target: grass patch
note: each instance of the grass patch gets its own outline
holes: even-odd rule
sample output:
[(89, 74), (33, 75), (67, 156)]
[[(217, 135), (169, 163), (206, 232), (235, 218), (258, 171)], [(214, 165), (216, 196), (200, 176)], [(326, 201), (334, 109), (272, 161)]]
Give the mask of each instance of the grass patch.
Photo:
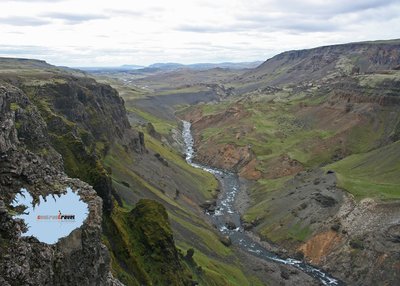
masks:
[(19, 104), (14, 102), (10, 104), (10, 107), (11, 111), (15, 111), (19, 109), (21, 107), (18, 105)]
[(181, 225), (181, 226), (190, 231), (195, 235), (201, 238), (203, 249), (207, 249), (209, 252), (222, 257), (224, 256), (231, 255), (232, 253), (231, 249), (223, 245), (219, 240), (216, 234), (209, 230), (201, 226), (183, 219), (176, 215), (170, 212), (171, 219), (175, 221)]
[(384, 200), (395, 199), (400, 199), (400, 141), (391, 144), (373, 151), (365, 153), (352, 155), (340, 161), (325, 167), (326, 170), (331, 169), (336, 171), (340, 187), (344, 188), (351, 193), (358, 199), (362, 199), (368, 197), (379, 198)]
[(166, 135), (171, 134), (169, 133), (173, 130), (172, 129), (176, 128), (176, 122), (170, 121), (166, 121), (168, 120), (158, 118), (151, 114), (138, 109), (134, 107), (128, 107), (127, 109), (129, 113), (130, 112), (137, 114), (141, 117), (147, 121), (152, 123), (156, 131), (161, 134)]

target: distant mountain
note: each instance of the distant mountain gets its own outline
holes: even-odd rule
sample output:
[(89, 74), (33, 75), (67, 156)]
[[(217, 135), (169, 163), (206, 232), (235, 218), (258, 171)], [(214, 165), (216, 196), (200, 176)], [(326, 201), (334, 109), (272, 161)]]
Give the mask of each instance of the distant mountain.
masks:
[(185, 67), (185, 65), (178, 63), (155, 63), (150, 65), (146, 68), (155, 69), (170, 70), (174, 70), (179, 69)]
[(168, 70), (170, 71), (185, 68), (197, 70), (206, 70), (215, 68), (236, 69), (256, 68), (258, 66), (264, 62), (261, 61), (256, 61), (252, 62), (243, 62), (235, 63), (231, 62), (215, 63), (198, 63), (183, 65), (185, 64), (175, 63), (156, 63), (149, 66), (147, 67), (150, 68), (155, 68), (163, 70)]
[(122, 65), (121, 68), (126, 69), (132, 70), (133, 69), (140, 69), (145, 67), (141, 65)]
[(114, 67), (78, 67), (76, 68), (84, 71), (97, 73), (106, 72), (131, 71), (139, 73), (148, 73), (167, 72), (179, 70), (183, 69), (200, 70), (207, 70), (216, 68), (229, 69), (253, 69), (257, 67), (263, 63), (263, 61), (256, 61), (252, 62), (241, 62), (235, 63), (231, 62), (215, 63), (199, 63), (189, 64), (171, 63), (173, 62), (165, 63), (155, 63), (148, 66), (132, 65), (125, 65)]
[(262, 64), (264, 62), (260, 61), (255, 61), (253, 62), (244, 62), (234, 63), (230, 62), (216, 63), (200, 63), (187, 65), (187, 67), (194, 69), (203, 70), (216, 68), (235, 69), (248, 69), (255, 68)]
[(112, 71), (129, 71), (141, 69), (145, 68), (144, 66), (136, 65), (121, 65), (123, 66), (110, 67), (108, 66), (104, 67), (75, 67), (78, 69), (89, 72), (93, 72)]

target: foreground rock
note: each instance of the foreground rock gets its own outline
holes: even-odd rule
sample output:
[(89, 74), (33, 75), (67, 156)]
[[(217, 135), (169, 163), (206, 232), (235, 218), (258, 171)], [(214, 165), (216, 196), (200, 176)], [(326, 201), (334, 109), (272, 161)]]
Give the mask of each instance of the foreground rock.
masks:
[[(80, 180), (67, 177), (63, 171), (61, 156), (50, 146), (46, 125), (35, 107), (21, 91), (11, 86), (5, 84), (0, 87), (0, 213), (0, 285), (122, 285), (110, 275), (110, 259), (107, 249), (102, 243), (101, 233), (102, 211), (102, 201), (93, 188)], [(66, 191), (67, 186), (78, 192), (81, 198), (89, 206), (89, 215), (81, 227), (74, 230), (71, 234), (52, 245), (39, 242), (35, 237), (21, 237), (21, 233), (26, 227), (22, 221), (13, 219), (10, 213), (10, 204), (15, 195), (22, 187), (27, 189), (35, 199), (40, 195), (59, 194)]]

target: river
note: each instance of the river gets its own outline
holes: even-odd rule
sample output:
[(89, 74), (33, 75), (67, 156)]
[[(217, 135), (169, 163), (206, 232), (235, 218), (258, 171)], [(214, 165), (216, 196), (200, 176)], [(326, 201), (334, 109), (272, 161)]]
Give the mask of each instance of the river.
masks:
[[(183, 128), (182, 135), (185, 143), (186, 161), (195, 168), (199, 168), (211, 173), (218, 179), (222, 187), (222, 190), (217, 200), (216, 211), (212, 213), (208, 213), (214, 223), (222, 234), (229, 237), (232, 243), (238, 246), (250, 254), (265, 260), (283, 264), (291, 265), (308, 274), (318, 280), (324, 285), (333, 286), (343, 286), (345, 283), (333, 277), (329, 274), (320, 269), (298, 260), (290, 258), (283, 258), (270, 251), (252, 239), (244, 230), (241, 224), (240, 215), (234, 206), (237, 195), (240, 191), (240, 183), (237, 175), (231, 172), (214, 168), (193, 162), (194, 153), (195, 153), (193, 146), (194, 142), (191, 132), (191, 123), (183, 120)], [(227, 228), (227, 223), (232, 226)]]

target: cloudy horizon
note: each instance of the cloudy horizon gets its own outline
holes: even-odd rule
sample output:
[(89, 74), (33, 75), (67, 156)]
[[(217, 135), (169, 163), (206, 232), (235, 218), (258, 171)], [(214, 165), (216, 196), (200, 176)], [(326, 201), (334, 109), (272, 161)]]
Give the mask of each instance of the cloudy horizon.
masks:
[(304, 1), (286, 0), (202, 0), (184, 1), (172, 0), (167, 2), (160, 0), (137, 1), (121, 0), (108, 1), (99, 0), (1, 0), (0, 7), (2, 14), (0, 18), (0, 35), (2, 39), (0, 46), (0, 56), (42, 59), (52, 64), (68, 66), (116, 66), (126, 64), (148, 65), (157, 62), (177, 62), (185, 64), (204, 62), (246, 62), (267, 59), (286, 50), (301, 49), (333, 44), (371, 40), (380, 40), (400, 38), (394, 27), (400, 26), (400, 2), (395, 0), (355, 0), (350, 2), (346, 0), (308, 0)]

